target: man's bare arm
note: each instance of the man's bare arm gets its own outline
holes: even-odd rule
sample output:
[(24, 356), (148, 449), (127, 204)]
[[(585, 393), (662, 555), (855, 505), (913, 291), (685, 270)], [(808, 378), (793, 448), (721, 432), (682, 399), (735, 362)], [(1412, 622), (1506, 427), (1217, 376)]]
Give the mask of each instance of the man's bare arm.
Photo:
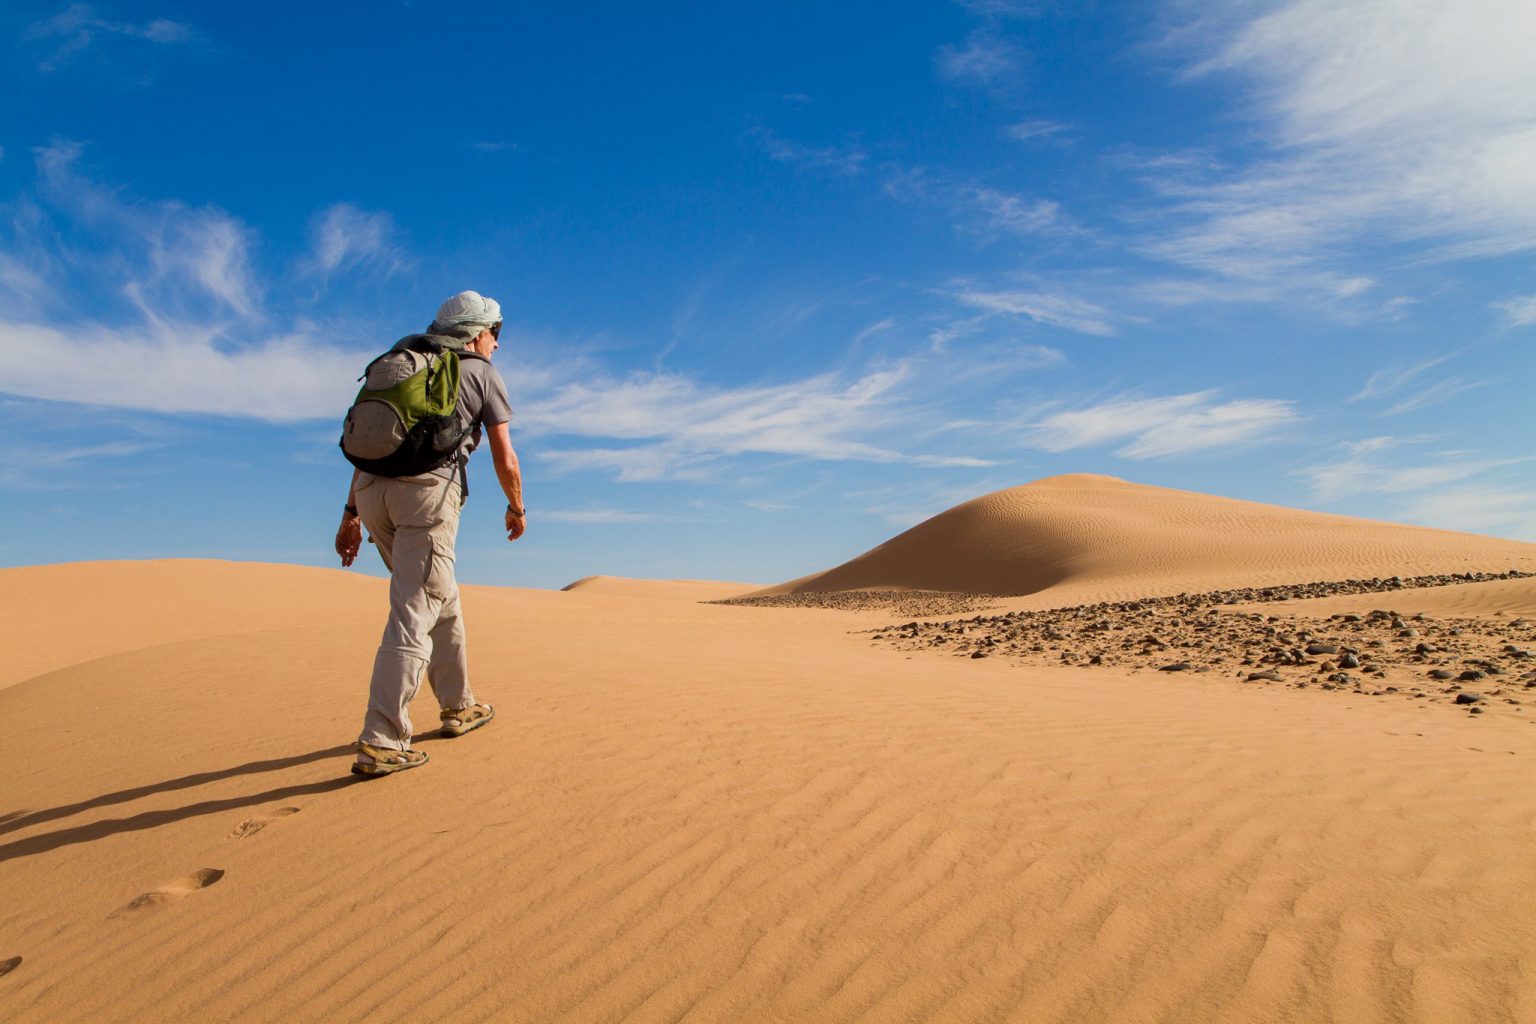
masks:
[[(350, 566), (358, 555), (362, 541), (361, 519), (353, 512), (345, 511), (336, 535), (335, 548), (342, 561), (344, 567)], [(355, 508), (356, 503), (355, 492), (359, 471), (354, 470), (346, 502), (347, 509)]]
[(524, 514), (513, 515), (514, 512), (525, 513), (519, 462), (511, 444), (508, 423), (487, 425), (487, 435), (494, 465), (498, 480), (508, 502), (505, 524), (509, 542), (522, 536), (526, 527), (526, 519)]

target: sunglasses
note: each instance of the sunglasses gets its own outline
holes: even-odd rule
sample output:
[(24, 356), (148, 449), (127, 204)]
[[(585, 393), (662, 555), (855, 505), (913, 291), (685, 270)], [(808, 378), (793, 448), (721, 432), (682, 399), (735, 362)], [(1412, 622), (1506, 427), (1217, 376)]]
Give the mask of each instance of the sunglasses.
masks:
[(489, 329), (494, 339), (499, 341), (499, 335), (502, 325), (501, 321), (491, 325)]

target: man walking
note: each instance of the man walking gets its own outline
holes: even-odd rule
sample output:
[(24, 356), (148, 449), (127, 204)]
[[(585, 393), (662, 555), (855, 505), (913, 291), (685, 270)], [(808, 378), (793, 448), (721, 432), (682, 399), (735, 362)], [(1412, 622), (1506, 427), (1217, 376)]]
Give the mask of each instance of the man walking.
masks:
[(344, 567), (352, 564), (360, 549), (364, 524), (390, 572), (390, 615), (373, 665), (368, 706), (352, 772), (367, 776), (389, 774), (426, 763), (426, 753), (409, 748), (413, 730), (407, 707), (418, 691), (423, 671), (438, 701), (443, 734), (455, 737), (489, 723), (496, 713), (491, 705), (477, 702), (468, 677), (464, 626), (454, 568), (456, 538), (467, 481), (465, 466), (485, 430), (499, 483), (508, 501), (504, 524), (509, 542), (524, 535), (525, 517), (518, 461), (510, 441), (508, 426), (512, 413), (503, 379), (490, 360), (499, 346), (502, 318), (498, 302), (467, 290), (444, 301), (427, 333), (447, 337), (459, 352), (459, 393), (454, 414), (465, 439), (453, 458), (439, 469), (413, 476), (387, 477), (355, 469), (335, 547)]

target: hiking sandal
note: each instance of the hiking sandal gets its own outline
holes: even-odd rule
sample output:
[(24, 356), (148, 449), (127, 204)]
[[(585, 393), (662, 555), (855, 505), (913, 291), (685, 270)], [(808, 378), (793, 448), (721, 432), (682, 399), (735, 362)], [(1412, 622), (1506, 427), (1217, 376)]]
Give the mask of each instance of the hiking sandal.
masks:
[(449, 736), (460, 736), (490, 722), (496, 716), (492, 705), (478, 703), (462, 709), (441, 709), (442, 733)]
[(372, 777), (390, 774), (422, 765), (428, 761), (428, 755), (424, 752), (412, 749), (402, 750), (375, 747), (360, 741), (354, 746), (360, 756), (372, 759), (371, 764), (360, 759), (351, 766), (352, 774)]

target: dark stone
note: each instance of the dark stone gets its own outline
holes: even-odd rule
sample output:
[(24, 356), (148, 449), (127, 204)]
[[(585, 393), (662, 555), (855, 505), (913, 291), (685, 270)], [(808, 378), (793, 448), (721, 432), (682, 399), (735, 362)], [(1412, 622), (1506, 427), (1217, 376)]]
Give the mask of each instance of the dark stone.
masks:
[(1438, 680), (1449, 680), (1455, 678), (1455, 673), (1447, 669), (1435, 669), (1428, 672), (1430, 678)]
[(1459, 705), (1465, 705), (1474, 704), (1479, 702), (1484, 698), (1479, 694), (1467, 691), (1464, 691), (1457, 694), (1455, 698), (1455, 703)]
[(973, 659), (981, 659), (989, 656), (987, 652), (979, 650), (973, 652), (970, 656)]
[(1282, 682), (1283, 678), (1279, 673), (1272, 671), (1251, 672), (1247, 677), (1247, 681), (1259, 681)]
[(1321, 643), (1311, 643), (1306, 646), (1305, 653), (1312, 655), (1333, 655), (1338, 653), (1339, 649), (1337, 645)]
[(1159, 671), (1170, 672), (1186, 671), (1192, 669), (1192, 664), (1185, 662), (1179, 662), (1160, 667)]
[(1352, 653), (1345, 653), (1339, 659), (1339, 667), (1345, 669), (1358, 669), (1361, 664), (1359, 657)]
[(1457, 677), (1462, 681), (1478, 681), (1486, 678), (1486, 673), (1473, 669), (1464, 671)]

